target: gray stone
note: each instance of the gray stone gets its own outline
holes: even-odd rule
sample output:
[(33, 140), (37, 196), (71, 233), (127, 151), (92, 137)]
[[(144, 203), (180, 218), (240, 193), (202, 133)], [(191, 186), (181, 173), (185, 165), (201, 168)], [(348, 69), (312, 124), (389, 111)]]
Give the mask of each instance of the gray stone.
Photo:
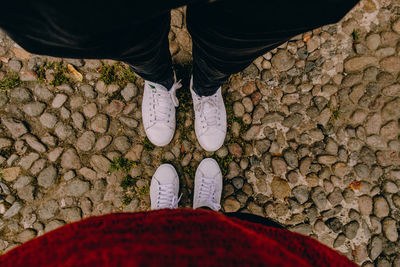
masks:
[(77, 197), (81, 196), (86, 193), (90, 189), (90, 185), (89, 182), (84, 181), (77, 179), (73, 179), (75, 180), (71, 180), (66, 186), (66, 192), (68, 196), (72, 196)]
[(32, 177), (24, 175), (20, 176), (19, 177), (16, 181), (13, 186), (14, 189), (18, 189), (23, 187), (31, 183), (33, 179)]
[(63, 94), (57, 94), (53, 100), (52, 105), (53, 108), (59, 108), (63, 106), (63, 105), (66, 101), (68, 97), (67, 95)]
[(21, 121), (11, 118), (2, 118), (1, 120), (2, 122), (10, 132), (13, 137), (17, 138), (23, 135), (28, 132), (27, 128), (25, 126)]
[(333, 244), (333, 247), (336, 248), (340, 247), (341, 246), (345, 243), (346, 239), (345, 235), (341, 234), (339, 234), (335, 240)]
[(58, 122), (55, 127), (55, 132), (57, 136), (58, 137), (62, 140), (67, 140), (65, 139), (72, 137), (70, 136), (74, 136), (74, 132), (71, 126), (63, 123), (62, 122)]
[(83, 112), (86, 118), (92, 118), (96, 115), (98, 110), (97, 111), (97, 107), (95, 103), (91, 103), (86, 105), (83, 107)]
[(384, 219), (382, 224), (383, 230), (384, 233), (387, 239), (392, 242), (396, 242), (398, 238), (398, 229), (396, 224), (396, 220), (393, 219), (389, 217), (388, 217)]
[(326, 208), (327, 202), (328, 202), (325, 194), (323, 188), (318, 186), (318, 187), (313, 188), (312, 192), (311, 193), (311, 197), (313, 201), (320, 210), (324, 210)]
[(359, 224), (357, 221), (352, 221), (345, 225), (343, 231), (346, 237), (351, 240), (352, 239), (356, 237), (357, 233), (358, 230), (360, 225)]
[(105, 136), (103, 136), (98, 139), (95, 145), (95, 150), (98, 151), (99, 151), (105, 148), (111, 143), (112, 139), (112, 137), (107, 135)]
[(92, 119), (91, 124), (91, 129), (96, 132), (100, 133), (104, 133), (107, 131), (109, 123), (109, 121), (106, 115), (102, 114), (100, 114), (98, 115)]
[(24, 111), (26, 115), (34, 117), (36, 117), (43, 113), (43, 112), (46, 107), (47, 106), (43, 103), (39, 102), (32, 102), (22, 106), (22, 110)]
[(58, 147), (54, 149), (48, 153), (48, 159), (52, 162), (53, 162), (57, 161), (64, 149), (62, 147)]
[(374, 198), (374, 214), (378, 217), (382, 218), (388, 216), (389, 212), (389, 206), (386, 200), (383, 196), (378, 196)]
[(332, 205), (336, 205), (342, 202), (343, 198), (342, 193), (340, 189), (341, 188), (336, 187), (333, 191), (333, 192), (328, 195), (328, 199), (329, 201)]
[(46, 168), (41, 172), (40, 173), (37, 179), (40, 186), (47, 188), (55, 184), (56, 179), (57, 175), (57, 170), (54, 166), (50, 166)]
[(15, 101), (20, 103), (24, 103), (29, 102), (32, 98), (31, 92), (28, 89), (24, 88), (18, 87), (16, 88), (15, 88), (10, 91), (10, 95), (11, 99)]
[(301, 204), (305, 203), (308, 199), (309, 198), (309, 194), (308, 187), (304, 185), (300, 185), (293, 188), (292, 193), (299, 203)]
[(110, 161), (106, 158), (104, 156), (98, 155), (93, 155), (90, 160), (90, 163), (93, 168), (98, 172), (106, 173), (109, 171), (110, 165)]
[(33, 162), (35, 162), (38, 158), (39, 160), (39, 154), (32, 152), (20, 159), (19, 165), (20, 167), (21, 165), (22, 169), (27, 170), (32, 166)]
[(370, 174), (370, 171), (368, 166), (364, 164), (357, 164), (354, 168), (355, 171), (358, 177), (362, 179), (368, 178)]
[(57, 117), (54, 115), (50, 113), (43, 113), (40, 117), (40, 121), (41, 123), (44, 127), (52, 129), (56, 125), (57, 121)]
[(296, 232), (304, 235), (308, 235), (312, 232), (312, 228), (310, 224), (307, 224), (303, 223), (289, 228), (290, 231)]
[(383, 244), (382, 240), (379, 236), (376, 236), (372, 237), (369, 247), (369, 257), (373, 260), (377, 259), (378, 257), (382, 252), (383, 248)]
[(77, 143), (77, 147), (81, 150), (87, 152), (85, 151), (90, 151), (95, 143), (95, 134), (91, 131), (86, 131), (78, 138)]
[(35, 187), (31, 185), (27, 185), (27, 186), (20, 188), (17, 191), (18, 197), (23, 200), (27, 202), (31, 202), (34, 201), (35, 197), (34, 195), (35, 193)]
[(232, 179), (232, 183), (235, 188), (237, 189), (241, 189), (243, 187), (244, 183), (244, 181), (242, 177), (236, 177)]
[(290, 69), (294, 66), (295, 62), (295, 59), (285, 50), (279, 50), (279, 52), (274, 55), (271, 60), (271, 62), (273, 66), (276, 70), (280, 72), (289, 70)]
[(287, 164), (292, 168), (297, 168), (299, 164), (298, 163), (298, 156), (296, 152), (291, 148), (287, 149), (286, 148), (283, 152), (283, 156)]
[(19, 202), (14, 202), (10, 208), (4, 213), (3, 218), (7, 219), (12, 217), (18, 214), (20, 210), (22, 207), (21, 203)]
[(367, 195), (363, 195), (358, 198), (358, 206), (361, 214), (364, 215), (370, 215), (372, 212), (372, 199), (371, 197)]
[(64, 225), (65, 223), (59, 220), (53, 220), (46, 224), (44, 231), (46, 232), (46, 233), (56, 229)]
[(360, 57), (354, 57), (350, 59), (345, 62), (344, 67), (347, 72), (351, 72), (360, 71), (362, 70), (366, 67), (370, 65), (377, 65), (378, 62), (376, 58), (371, 56), (362, 56)]
[(375, 50), (378, 48), (381, 42), (379, 34), (373, 33), (371, 34), (369, 34), (366, 39), (366, 44), (368, 48), (369, 49), (374, 51)]
[(296, 127), (301, 124), (302, 120), (303, 122), (303, 117), (302, 115), (298, 113), (295, 113), (290, 115), (283, 120), (282, 125), (289, 128)]
[(137, 127), (139, 123), (134, 119), (129, 117), (121, 116), (119, 119), (122, 123), (131, 128), (135, 128)]
[(73, 121), (74, 125), (77, 129), (82, 130), (83, 128), (85, 119), (84, 118), (82, 114), (78, 112), (74, 112), (71, 117)]
[(33, 92), (39, 99), (44, 101), (49, 102), (54, 96), (47, 88), (39, 84), (34, 88)]
[(22, 137), (31, 148), (40, 153), (43, 153), (47, 151), (46, 147), (34, 136), (30, 134), (27, 134)]
[(273, 157), (271, 161), (271, 165), (274, 173), (278, 175), (281, 175), (286, 174), (287, 168), (286, 162), (281, 158), (277, 157)]
[(97, 94), (93, 89), (93, 87), (87, 84), (80, 86), (80, 89), (84, 94), (86, 98), (92, 99), (96, 98)]
[(76, 152), (76, 150), (71, 148), (72, 149), (67, 149), (63, 154), (61, 158), (61, 164), (62, 168), (67, 169), (80, 169), (81, 167), (80, 159), (79, 158)]
[(13, 60), (15, 59), (8, 61), (8, 67), (15, 72), (19, 72), (21, 70), (22, 66), (22, 65), (21, 61), (17, 60)]
[(121, 94), (125, 101), (127, 101), (127, 102), (132, 100), (132, 98), (136, 96), (138, 92), (138, 88), (134, 84), (130, 83), (128, 83), (126, 87), (121, 91)]
[(123, 153), (127, 152), (131, 147), (131, 144), (129, 138), (125, 136), (119, 136), (114, 139), (114, 145), (117, 150)]
[(67, 208), (61, 209), (60, 213), (60, 217), (67, 222), (73, 222), (78, 221), (82, 219), (82, 212), (80, 208), (78, 207), (70, 207), (72, 208)]

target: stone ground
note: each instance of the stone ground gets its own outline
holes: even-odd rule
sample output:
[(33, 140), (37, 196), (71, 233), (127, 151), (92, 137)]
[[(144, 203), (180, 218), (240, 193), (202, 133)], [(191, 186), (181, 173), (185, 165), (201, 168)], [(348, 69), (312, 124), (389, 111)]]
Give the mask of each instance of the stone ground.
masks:
[(180, 175), (182, 197), (181, 206), (190, 207), (196, 166), (205, 157), (217, 158), (224, 174), (222, 210), (248, 212), (276, 219), (290, 229), (315, 238), (339, 251), (362, 266), (400, 266), (399, 224), (400, 220), (400, 143), (399, 134), (400, 102), (400, 0), (369, 0), (362, 2), (338, 24), (323, 27), (296, 37), (258, 59), (242, 73), (233, 76), (224, 87), (229, 123), (226, 145), (215, 153), (205, 153), (197, 143), (193, 128), (193, 115), (188, 88), (191, 41), (184, 24), (184, 9), (172, 10), (171, 51), (180, 76), (184, 76), (185, 87), (179, 90), (178, 129), (171, 144), (163, 148), (154, 148), (145, 137), (142, 125), (140, 107), (143, 84), (124, 64), (112, 61), (62, 59), (29, 54), (14, 43), (4, 33), (0, 33), (0, 175), (0, 251), (4, 252), (30, 239), (62, 225), (85, 217), (120, 211), (149, 210), (149, 183), (156, 168), (165, 161), (175, 165)]

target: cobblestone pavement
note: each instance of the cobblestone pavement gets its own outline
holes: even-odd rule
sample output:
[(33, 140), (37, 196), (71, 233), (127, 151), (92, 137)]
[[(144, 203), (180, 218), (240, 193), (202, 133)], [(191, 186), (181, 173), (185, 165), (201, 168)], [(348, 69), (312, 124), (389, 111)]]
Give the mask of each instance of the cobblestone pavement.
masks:
[(152, 174), (162, 162), (172, 162), (180, 175), (182, 197), (181, 206), (190, 207), (196, 167), (203, 157), (215, 157), (224, 172), (223, 210), (248, 212), (276, 219), (290, 229), (313, 237), (343, 253), (363, 266), (400, 266), (399, 224), (400, 220), (400, 150), (399, 129), (400, 107), (400, 1), (370, 0), (362, 2), (338, 24), (326, 26), (296, 37), (258, 59), (242, 73), (233, 76), (224, 87), (229, 124), (225, 145), (214, 154), (203, 152), (196, 140), (193, 127), (193, 113), (188, 87), (191, 41), (184, 25), (184, 9), (172, 10), (171, 50), (179, 75), (185, 77), (185, 87), (179, 90), (178, 128), (172, 143), (164, 148), (156, 148), (145, 138), (140, 109), (143, 81), (135, 76), (124, 64), (112, 61), (63, 59), (31, 55), (12, 42), (4, 33), (0, 33), (0, 174), (0, 251), (4, 252), (17, 245), (62, 225), (85, 217), (119, 211), (149, 210), (149, 185)]

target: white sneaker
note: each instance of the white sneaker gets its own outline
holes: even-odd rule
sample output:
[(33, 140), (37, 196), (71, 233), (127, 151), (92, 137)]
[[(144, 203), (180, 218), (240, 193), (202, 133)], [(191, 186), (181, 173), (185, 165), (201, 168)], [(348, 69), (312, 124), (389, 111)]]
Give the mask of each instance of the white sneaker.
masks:
[(193, 78), (191, 81), (190, 88), (193, 100), (194, 107), (195, 113), (195, 132), (200, 145), (207, 151), (213, 152), (219, 149), (223, 145), (226, 134), (227, 129), (226, 112), (221, 92), (221, 86), (214, 95), (210, 96), (204, 96), (200, 97), (192, 90)]
[(145, 81), (144, 93), (142, 103), (142, 114), (144, 129), (149, 140), (156, 146), (164, 146), (170, 143), (174, 135), (176, 126), (175, 109), (179, 104), (179, 102), (176, 96), (176, 90), (182, 86), (179, 80), (177, 83), (176, 78), (172, 88), (168, 91), (163, 85), (155, 83), (149, 81)]
[(193, 208), (195, 209), (201, 207), (208, 207), (213, 210), (217, 211), (221, 208), (220, 204), (221, 200), (222, 188), (222, 174), (219, 167), (217, 162), (211, 158), (206, 158), (201, 162), (196, 171), (195, 178), (194, 193)]
[(172, 165), (168, 164), (161, 164), (157, 169), (152, 178), (151, 183), (150, 190), (151, 208), (152, 210), (168, 208), (173, 209), (177, 208), (179, 203), (180, 197), (178, 199), (179, 187), (179, 180), (178, 175), (175, 169)]

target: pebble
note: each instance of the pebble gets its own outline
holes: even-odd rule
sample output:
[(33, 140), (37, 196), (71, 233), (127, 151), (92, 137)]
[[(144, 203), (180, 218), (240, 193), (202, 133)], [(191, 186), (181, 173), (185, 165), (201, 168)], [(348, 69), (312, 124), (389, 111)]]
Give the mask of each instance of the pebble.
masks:
[(4, 213), (3, 218), (7, 219), (13, 217), (18, 214), (20, 210), (22, 207), (21, 203), (19, 202), (14, 202), (10, 208)]
[(89, 182), (83, 181), (79, 179), (76, 179), (69, 181), (67, 185), (66, 186), (66, 192), (68, 196), (78, 197), (81, 196), (86, 193), (90, 189), (90, 185)]
[(57, 170), (54, 166), (50, 166), (41, 171), (37, 178), (38, 182), (39, 185), (46, 188), (50, 187), (55, 184), (56, 179), (57, 175)]
[(297, 168), (299, 164), (298, 161), (298, 156), (294, 149), (290, 148), (283, 151), (283, 156), (288, 166), (292, 168)]
[(291, 191), (290, 188), (290, 187), (286, 181), (282, 179), (276, 177), (272, 180), (271, 184), (271, 188), (273, 195), (276, 199), (283, 199), (289, 196)]
[(281, 72), (286, 71), (290, 69), (294, 66), (295, 62), (295, 60), (287, 51), (283, 50), (279, 50), (279, 52), (274, 55), (271, 60), (272, 65), (277, 71)]
[(293, 188), (292, 192), (293, 196), (297, 199), (297, 201), (301, 204), (305, 203), (308, 199), (309, 198), (309, 194), (308, 187), (304, 185), (300, 185)]
[(110, 161), (106, 158), (104, 156), (98, 155), (92, 155), (90, 159), (90, 163), (91, 165), (97, 172), (106, 173), (109, 171), (110, 165)]
[(372, 213), (372, 207), (373, 207), (372, 203), (372, 199), (371, 197), (367, 195), (363, 195), (358, 198), (358, 206), (361, 214), (364, 215), (368, 216), (369, 215)]
[(286, 162), (281, 158), (279, 157), (273, 157), (271, 161), (271, 164), (273, 172), (277, 175), (281, 175), (286, 174), (287, 168)]
[(373, 260), (377, 259), (378, 257), (382, 252), (383, 248), (383, 244), (382, 240), (379, 236), (376, 236), (372, 237), (369, 247), (369, 257)]
[(28, 89), (20, 87), (17, 87), (10, 91), (10, 95), (11, 99), (15, 100), (15, 101), (20, 103), (24, 103), (28, 102), (32, 100), (32, 96), (30, 91)]
[(86, 152), (91, 150), (92, 149), (94, 145), (96, 140), (94, 132), (90, 131), (86, 131), (77, 139), (77, 143), (76, 144), (79, 149)]
[(232, 197), (233, 196), (229, 197), (223, 201), (223, 207), (225, 212), (235, 212), (239, 210), (240, 208), (240, 202), (235, 199), (236, 198)]
[(2, 123), (5, 125), (10, 132), (13, 137), (17, 138), (23, 135), (28, 132), (28, 131), (26, 127), (21, 121), (11, 118), (3, 118), (5, 117), (1, 118)]
[(396, 220), (393, 219), (389, 217), (388, 217), (384, 219), (382, 225), (383, 231), (387, 239), (392, 242), (396, 242), (399, 236), (398, 235), (397, 224)]
[(86, 105), (83, 107), (83, 112), (86, 118), (90, 118), (94, 117), (97, 113), (97, 105), (95, 103), (91, 103)]
[(81, 167), (81, 165), (80, 160), (75, 149), (69, 148), (71, 149), (68, 149), (62, 154), (61, 159), (61, 167), (68, 170), (69, 169), (80, 169)]
[(52, 105), (53, 108), (60, 108), (66, 101), (68, 97), (67, 95), (63, 94), (57, 94), (53, 100)]
[(351, 221), (343, 227), (343, 232), (347, 238), (351, 240), (352, 239), (356, 237), (357, 233), (358, 230), (360, 225), (359, 224), (357, 221)]
[(45, 111), (40, 117), (40, 121), (43, 126), (50, 129), (54, 128), (57, 122), (57, 117), (54, 115), (50, 113), (46, 113)]
[(389, 212), (389, 206), (385, 198), (381, 196), (378, 196), (374, 198), (374, 204), (373, 208), (374, 214), (378, 217), (382, 218), (388, 216)]
[(22, 137), (27, 143), (31, 148), (40, 153), (43, 153), (47, 151), (46, 147), (34, 136), (30, 134), (27, 134)]
[(46, 107), (47, 106), (43, 103), (39, 102), (32, 102), (22, 106), (22, 110), (24, 111), (26, 115), (34, 117), (40, 116), (43, 112)]
[(318, 187), (313, 188), (311, 192), (311, 197), (313, 201), (318, 208), (318, 209), (323, 210), (325, 209), (328, 201), (324, 192), (323, 188), (318, 186)]
[(121, 94), (125, 101), (129, 102), (130, 101), (138, 94), (138, 89), (134, 84), (130, 83), (128, 83), (125, 88), (121, 91)]
[(96, 132), (100, 133), (104, 133), (108, 130), (109, 122), (109, 121), (106, 115), (102, 114), (100, 114), (98, 115), (92, 119), (91, 124), (91, 129)]

